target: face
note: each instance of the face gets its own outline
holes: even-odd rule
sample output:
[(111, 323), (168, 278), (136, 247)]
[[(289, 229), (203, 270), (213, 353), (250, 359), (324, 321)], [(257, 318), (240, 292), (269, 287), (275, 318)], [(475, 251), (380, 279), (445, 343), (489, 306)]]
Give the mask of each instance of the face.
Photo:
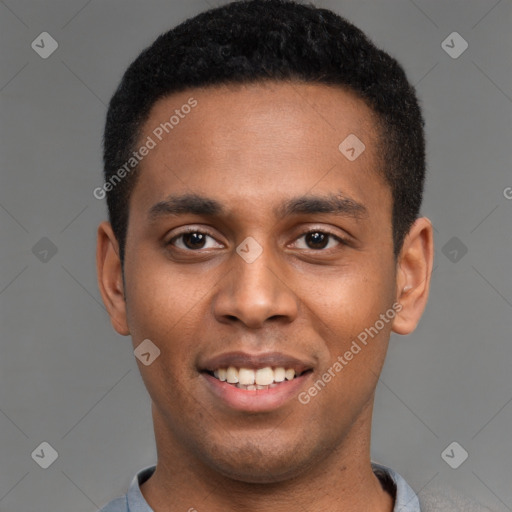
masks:
[[(117, 297), (102, 289), (116, 331), (132, 336), (134, 348), (148, 338), (161, 352), (149, 366), (137, 361), (152, 401), (157, 445), (187, 459), (189, 466), (222, 474), (246, 482), (282, 481), (307, 471), (334, 452), (356, 446), (369, 434), (374, 391), (385, 357), (389, 335), (401, 316), (392, 309), (408, 273), (400, 273), (393, 255), (390, 189), (379, 175), (380, 162), (372, 113), (360, 99), (342, 89), (320, 85), (270, 83), (188, 90), (156, 102), (145, 125), (140, 144), (151, 140), (156, 144), (140, 162), (138, 179), (130, 200), (123, 289)], [(107, 263), (102, 269), (122, 288), (115, 240), (109, 233), (99, 252)], [(240, 388), (224, 380), (250, 382), (255, 378), (260, 389)], [(177, 109), (179, 121), (161, 129)], [(347, 146), (338, 147), (349, 136)]]

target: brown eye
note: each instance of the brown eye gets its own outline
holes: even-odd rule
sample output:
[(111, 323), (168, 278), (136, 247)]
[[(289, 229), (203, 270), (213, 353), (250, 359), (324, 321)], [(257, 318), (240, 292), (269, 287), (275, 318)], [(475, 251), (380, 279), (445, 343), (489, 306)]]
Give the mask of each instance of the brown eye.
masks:
[(310, 232), (305, 235), (306, 244), (310, 245), (310, 248), (317, 249), (322, 249), (326, 247), (329, 240), (329, 236), (324, 233), (318, 232)]
[(193, 250), (214, 248), (215, 244), (210, 243), (208, 247), (209, 239), (216, 241), (213, 237), (207, 233), (197, 230), (189, 230), (173, 237), (167, 244), (175, 246), (180, 249), (195, 251)]
[(346, 245), (343, 239), (329, 232), (318, 230), (312, 230), (305, 233), (300, 237), (296, 240), (304, 239), (306, 247), (298, 247), (300, 248), (316, 250), (320, 250), (333, 247), (328, 247), (329, 243), (331, 239), (335, 240), (336, 244), (334, 245)]
[(202, 248), (205, 243), (205, 235), (201, 233), (187, 233), (182, 236), (183, 242), (186, 247), (192, 249)]

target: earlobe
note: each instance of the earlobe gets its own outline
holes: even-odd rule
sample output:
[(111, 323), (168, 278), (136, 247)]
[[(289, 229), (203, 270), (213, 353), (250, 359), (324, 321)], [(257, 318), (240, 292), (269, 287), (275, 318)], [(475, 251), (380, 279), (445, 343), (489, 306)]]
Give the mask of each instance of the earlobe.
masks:
[(397, 264), (397, 281), (396, 300), (401, 304), (402, 308), (395, 318), (391, 329), (398, 334), (409, 334), (414, 331), (417, 326), (426, 306), (428, 298), (434, 257), (433, 242), (433, 231), (431, 222), (423, 216), (415, 221), (405, 239)]
[(129, 335), (130, 333), (127, 322), (126, 306), (121, 262), (119, 256), (119, 250), (118, 243), (111, 226), (109, 222), (103, 222), (98, 226), (97, 237), (97, 243), (96, 260), (98, 284), (102, 298), (111, 320), (112, 325), (117, 332), (122, 335)]

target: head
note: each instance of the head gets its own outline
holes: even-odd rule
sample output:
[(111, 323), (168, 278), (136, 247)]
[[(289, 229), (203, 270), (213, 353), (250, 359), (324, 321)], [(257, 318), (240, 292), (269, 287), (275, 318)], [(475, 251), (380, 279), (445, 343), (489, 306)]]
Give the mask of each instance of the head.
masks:
[[(110, 222), (100, 225), (98, 243), (98, 272), (101, 292), (117, 333), (132, 336), (134, 348), (148, 338), (161, 352), (149, 365), (138, 364), (152, 400), (156, 433), (192, 464), (247, 482), (277, 481), (299, 475), (339, 447), (367, 449), (374, 391), (384, 360), (391, 331), (405, 335), (415, 329), (427, 300), (432, 263), (432, 232), (430, 222), (419, 217), (425, 172), (423, 121), (414, 90), (397, 61), (374, 46), (360, 30), (330, 11), (286, 0), (235, 2), (198, 15), (161, 36), (131, 64), (109, 104), (104, 140), (105, 186)], [(277, 405), (222, 393), (211, 374), (228, 360), (236, 367), (293, 366), (304, 375), (287, 385), (295, 398), (286, 397)]]

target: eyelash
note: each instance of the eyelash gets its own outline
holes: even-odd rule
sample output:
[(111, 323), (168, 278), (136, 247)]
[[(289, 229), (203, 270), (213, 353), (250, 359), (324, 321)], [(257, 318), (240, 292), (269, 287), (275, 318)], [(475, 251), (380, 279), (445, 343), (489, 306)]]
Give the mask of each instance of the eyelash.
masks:
[[(312, 229), (302, 233), (296, 240), (298, 240), (305, 236), (309, 234), (315, 233), (319, 233), (324, 234), (336, 240), (340, 245), (345, 246), (349, 245), (347, 241), (343, 238), (331, 232), (324, 229)], [(214, 239), (216, 238), (208, 232), (194, 228), (187, 228), (186, 230), (176, 235), (167, 242), (166, 245), (174, 245), (173, 242), (186, 234), (195, 233), (206, 235)], [(195, 250), (186, 248), (177, 248), (187, 252), (199, 252), (202, 250), (200, 249)], [(314, 252), (325, 252), (330, 249), (321, 248), (323, 249), (306, 249)]]

